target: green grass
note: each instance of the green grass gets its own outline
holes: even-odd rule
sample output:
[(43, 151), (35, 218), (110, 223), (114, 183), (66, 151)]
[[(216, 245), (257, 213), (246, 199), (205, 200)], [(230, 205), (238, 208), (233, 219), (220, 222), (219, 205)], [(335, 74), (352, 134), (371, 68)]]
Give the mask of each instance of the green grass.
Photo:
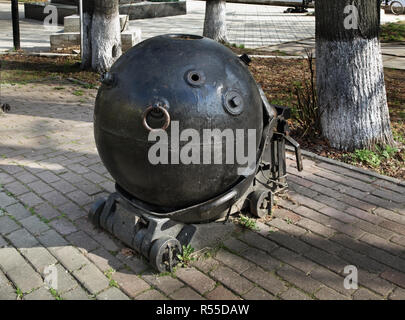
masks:
[(375, 150), (370, 150), (366, 149), (356, 150), (352, 153), (347, 155), (348, 158), (349, 156), (354, 164), (358, 163), (362, 163), (370, 165), (372, 167), (378, 167), (381, 163), (381, 162), (394, 156), (399, 150), (395, 147), (387, 146), (384, 149), (377, 146)]
[(184, 267), (185, 267), (189, 266), (191, 262), (195, 260), (195, 258), (193, 255), (193, 254), (195, 250), (189, 243), (187, 246), (183, 245), (182, 248), (182, 254), (178, 254), (177, 257), (179, 260), (179, 264)]
[(60, 295), (55, 289), (51, 288), (50, 287), (49, 291), (56, 300), (63, 300), (60, 296)]
[(105, 275), (109, 280), (109, 285), (110, 287), (114, 287), (119, 288), (119, 286), (118, 282), (113, 279), (112, 280), (112, 276), (115, 272), (116, 271), (112, 268), (109, 269), (104, 273)]
[(385, 24), (381, 26), (381, 29), (380, 40), (384, 42), (398, 42), (405, 41), (405, 21), (400, 21), (402, 22), (394, 22)]
[(255, 220), (244, 215), (240, 214), (238, 220), (237, 220), (239, 225), (240, 225), (244, 228), (249, 229), (255, 231), (253, 230), (258, 230), (258, 228)]
[(83, 96), (84, 95), (84, 91), (82, 90), (75, 90), (74, 92), (73, 90), (73, 95), (78, 96)]
[(17, 287), (16, 289), (16, 293), (18, 298), (22, 298), (23, 297), (23, 293), (21, 289)]

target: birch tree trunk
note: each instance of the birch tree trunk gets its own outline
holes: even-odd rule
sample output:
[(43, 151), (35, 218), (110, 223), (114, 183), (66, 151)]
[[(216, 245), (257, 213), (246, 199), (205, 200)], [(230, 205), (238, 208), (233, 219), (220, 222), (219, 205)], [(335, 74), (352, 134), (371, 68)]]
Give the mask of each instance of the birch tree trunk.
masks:
[(321, 121), (323, 134), (333, 147), (343, 150), (351, 151), (355, 149), (372, 148), (377, 144), (385, 145), (394, 143), (391, 129), (387, 102), (380, 42), (378, 37), (380, 24), (380, 0), (320, 0), (315, 2), (316, 24), (316, 53), (317, 87), (318, 98), (321, 114)]
[(226, 0), (206, 0), (206, 8), (205, 15), (203, 36), (210, 38), (222, 43), (227, 43), (228, 41), (227, 37), (226, 16)]
[(98, 72), (102, 73), (106, 72), (119, 57), (122, 53), (121, 46), (121, 35), (119, 15), (119, 0), (85, 0), (83, 10), (84, 34), (84, 42), (82, 68), (90, 68)]

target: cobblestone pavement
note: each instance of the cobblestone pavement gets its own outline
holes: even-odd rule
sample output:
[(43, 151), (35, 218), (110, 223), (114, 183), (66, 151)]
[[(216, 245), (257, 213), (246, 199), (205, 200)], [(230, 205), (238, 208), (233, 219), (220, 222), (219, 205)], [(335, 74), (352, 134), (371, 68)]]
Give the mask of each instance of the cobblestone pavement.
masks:
[[(290, 190), (284, 199), (279, 198), (273, 218), (257, 223), (258, 230), (238, 231), (217, 250), (195, 261), (191, 268), (181, 268), (173, 275), (156, 275), (144, 261), (129, 252), (122, 244), (103, 232), (92, 227), (86, 217), (89, 207), (95, 198), (106, 195), (113, 190), (113, 181), (100, 161), (94, 145), (92, 126), (92, 115), (95, 90), (79, 88), (69, 83), (5, 85), (1, 88), (2, 101), (11, 104), (11, 112), (0, 116), (0, 208), (0, 299), (283, 299), (405, 299), (405, 187), (388, 181), (322, 162), (305, 159), (305, 171), (299, 174), (294, 167), (293, 160), (289, 160), (289, 182)], [(345, 269), (349, 264), (358, 267), (359, 283), (358, 289), (344, 289)], [(56, 268), (58, 277), (57, 291), (47, 289), (43, 281), (49, 274), (49, 266)], [(85, 93), (78, 97), (79, 89)]]
[[(304, 14), (283, 14), (286, 7), (276, 6), (233, 3), (227, 3), (227, 25), (229, 42), (251, 48), (264, 47), (311, 38), (315, 36), (315, 17)], [(155, 36), (168, 33), (188, 33), (202, 35), (205, 12), (205, 1), (187, 0), (187, 15), (147, 19), (134, 20), (130, 21), (130, 28), (141, 28), (143, 40)], [(23, 49), (34, 51), (50, 51), (49, 34), (62, 31), (62, 26), (52, 28), (43, 26), (42, 22), (27, 19), (23, 19), (24, 15), (24, 6), (20, 5), (21, 25), (21, 41)], [(0, 51), (6, 51), (13, 48), (12, 37), (10, 3), (0, 0)], [(383, 14), (381, 19), (383, 23), (399, 20), (405, 20), (405, 15), (398, 16)]]

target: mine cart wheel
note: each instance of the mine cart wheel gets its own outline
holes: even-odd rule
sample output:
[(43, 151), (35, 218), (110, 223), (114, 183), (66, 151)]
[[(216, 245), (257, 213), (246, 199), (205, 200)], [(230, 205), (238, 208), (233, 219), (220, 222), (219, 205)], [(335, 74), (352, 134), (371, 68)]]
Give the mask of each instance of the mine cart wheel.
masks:
[(263, 218), (266, 214), (271, 213), (271, 211), (273, 204), (273, 195), (271, 191), (265, 190), (257, 190), (252, 192), (249, 196), (250, 208), (250, 212), (255, 216), (259, 218)]
[(181, 247), (180, 243), (177, 239), (169, 237), (165, 237), (157, 240), (153, 243), (150, 253), (150, 262), (153, 267), (160, 272), (172, 272), (173, 268), (177, 265), (178, 261), (177, 255), (181, 253)]
[(104, 198), (99, 198), (94, 202), (89, 211), (88, 217), (91, 222), (96, 226), (98, 227), (100, 226), (99, 222), (100, 220), (100, 216), (104, 208), (106, 201), (106, 199)]

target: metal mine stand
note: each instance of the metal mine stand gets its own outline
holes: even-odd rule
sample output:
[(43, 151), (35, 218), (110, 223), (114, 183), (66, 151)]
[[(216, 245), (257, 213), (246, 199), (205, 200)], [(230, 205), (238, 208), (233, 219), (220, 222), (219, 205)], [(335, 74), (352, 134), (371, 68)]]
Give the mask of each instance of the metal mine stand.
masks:
[[(178, 263), (177, 255), (182, 253), (182, 248), (190, 243), (199, 225), (191, 223), (194, 217), (207, 217), (204, 223), (212, 222), (212, 217), (228, 218), (234, 205), (241, 209), (248, 209), (250, 213), (259, 218), (271, 213), (274, 195), (287, 188), (286, 178), (285, 143), (292, 144), (295, 149), (298, 171), (302, 170), (301, 154), (299, 145), (289, 136), (287, 120), (290, 116), (290, 108), (270, 105), (265, 96), (263, 91), (259, 86), (264, 112), (264, 130), (259, 151), (256, 173), (250, 176), (241, 178), (240, 182), (223, 194), (202, 203), (186, 208), (166, 213), (156, 212), (156, 208), (132, 196), (116, 184), (116, 192), (112, 193), (107, 199), (99, 199), (93, 205), (89, 213), (89, 218), (93, 224), (108, 231), (150, 261), (151, 265), (160, 272), (171, 271)], [(248, 63), (248, 56), (242, 56), (241, 59)], [(186, 222), (190, 218), (190, 223)]]

